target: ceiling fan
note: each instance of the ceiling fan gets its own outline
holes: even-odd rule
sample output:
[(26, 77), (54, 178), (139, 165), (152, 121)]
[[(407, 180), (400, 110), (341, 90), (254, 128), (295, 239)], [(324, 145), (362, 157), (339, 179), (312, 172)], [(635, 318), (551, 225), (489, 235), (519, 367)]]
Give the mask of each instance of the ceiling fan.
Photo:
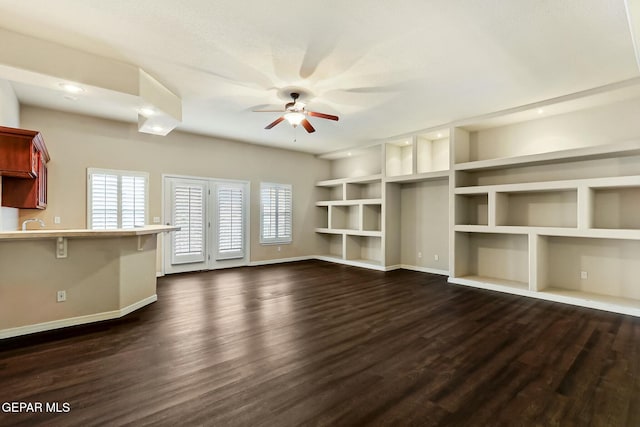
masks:
[(298, 92), (292, 92), (290, 95), (293, 101), (286, 104), (284, 110), (253, 110), (256, 112), (284, 112), (284, 114), (274, 121), (265, 127), (265, 129), (270, 129), (286, 119), (294, 128), (301, 124), (308, 133), (312, 133), (316, 130), (307, 119), (306, 116), (316, 117), (326, 119), (337, 121), (340, 120), (338, 116), (306, 110), (306, 105), (302, 102), (297, 101), (300, 95)]

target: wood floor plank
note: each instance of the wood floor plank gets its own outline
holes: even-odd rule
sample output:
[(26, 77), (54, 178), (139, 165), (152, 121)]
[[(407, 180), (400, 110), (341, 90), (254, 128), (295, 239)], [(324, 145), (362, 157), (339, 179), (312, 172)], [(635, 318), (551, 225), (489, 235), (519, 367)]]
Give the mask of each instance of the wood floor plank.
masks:
[(495, 426), (636, 426), (640, 424), (640, 319), (627, 316), (447, 284), (444, 276), (400, 270), (385, 273), (317, 261), (305, 261), (286, 264), (173, 275), (158, 279), (158, 301), (122, 319), (0, 341), (0, 402), (68, 402), (70, 413), (0, 413), (0, 425), (112, 426), (117, 425), (334, 426), (338, 425)]

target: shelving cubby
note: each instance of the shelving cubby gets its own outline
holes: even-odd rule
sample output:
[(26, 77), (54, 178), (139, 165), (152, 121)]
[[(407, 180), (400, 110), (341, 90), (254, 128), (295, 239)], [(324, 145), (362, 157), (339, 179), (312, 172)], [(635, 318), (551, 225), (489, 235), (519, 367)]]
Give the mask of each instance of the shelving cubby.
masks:
[(525, 234), (503, 234), (489, 233), (455, 232), (455, 241), (456, 249), (453, 273), (449, 281), (455, 283), (499, 290), (509, 289), (521, 291), (529, 291), (529, 236)]
[(449, 131), (447, 129), (423, 134), (416, 135), (416, 173), (421, 174), (439, 171), (445, 171), (449, 169)]
[(345, 260), (368, 264), (382, 266), (381, 237), (365, 236), (361, 236), (345, 235)]
[(480, 194), (469, 194), (455, 195), (457, 209), (455, 217), (455, 225), (489, 225), (488, 193), (482, 193)]
[(577, 189), (570, 189), (566, 190), (550, 190), (507, 192), (496, 192), (496, 226), (552, 227), (562, 227), (573, 228), (577, 227)]
[(360, 205), (330, 205), (330, 221), (329, 228), (339, 230), (360, 230), (360, 223), (361, 209)]
[(592, 208), (592, 228), (602, 229), (640, 230), (640, 186), (591, 188)]
[(410, 175), (414, 173), (414, 154), (415, 148), (412, 137), (408, 137), (400, 140), (386, 143), (384, 148), (385, 164), (385, 177), (392, 177)]
[(640, 315), (640, 287), (637, 282), (640, 275), (640, 241), (627, 239), (613, 239), (586, 237), (538, 236), (537, 288), (543, 298), (558, 300), (575, 304), (636, 315)]

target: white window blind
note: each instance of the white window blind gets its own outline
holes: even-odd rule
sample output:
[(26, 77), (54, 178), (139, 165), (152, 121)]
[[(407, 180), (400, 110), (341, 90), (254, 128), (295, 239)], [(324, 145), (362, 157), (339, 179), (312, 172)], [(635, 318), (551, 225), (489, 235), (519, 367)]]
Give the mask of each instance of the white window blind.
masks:
[(244, 221), (243, 210), (244, 196), (242, 187), (234, 186), (218, 185), (217, 192), (217, 203), (218, 209), (217, 216), (218, 238), (218, 245), (217, 258), (218, 260), (244, 257), (244, 229), (243, 225)]
[(204, 261), (205, 257), (205, 214), (205, 205), (206, 201), (204, 184), (183, 184), (175, 183), (172, 191), (173, 197), (173, 213), (174, 217), (172, 223), (177, 226), (182, 228), (178, 231), (173, 232), (173, 252), (172, 260), (173, 264), (200, 262)]
[(88, 205), (87, 209), (88, 215), (87, 221), (89, 229), (112, 229), (141, 227), (145, 225), (147, 211), (148, 177), (147, 173), (97, 169), (89, 168), (88, 173)]
[(261, 183), (261, 227), (260, 242), (264, 244), (290, 243), (292, 240), (292, 186), (285, 184)]

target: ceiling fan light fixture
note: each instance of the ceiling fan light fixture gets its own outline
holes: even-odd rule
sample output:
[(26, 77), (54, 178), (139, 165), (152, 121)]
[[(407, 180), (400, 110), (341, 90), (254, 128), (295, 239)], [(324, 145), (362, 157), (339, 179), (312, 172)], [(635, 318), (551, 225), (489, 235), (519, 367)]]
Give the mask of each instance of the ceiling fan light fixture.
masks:
[(296, 127), (305, 119), (305, 115), (303, 113), (297, 112), (287, 112), (284, 116), (287, 121), (294, 127)]

